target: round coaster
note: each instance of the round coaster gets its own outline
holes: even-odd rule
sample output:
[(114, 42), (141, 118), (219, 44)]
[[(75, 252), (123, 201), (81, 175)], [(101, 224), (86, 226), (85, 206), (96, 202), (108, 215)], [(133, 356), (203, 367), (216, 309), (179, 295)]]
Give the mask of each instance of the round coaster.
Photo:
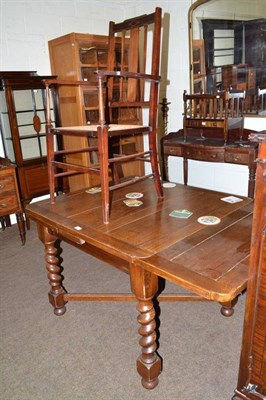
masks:
[(165, 188), (172, 188), (176, 186), (176, 184), (174, 183), (169, 182), (165, 182), (165, 184), (164, 182), (162, 186)]
[(220, 223), (221, 222), (220, 218), (213, 216), (201, 216), (203, 217), (199, 217), (197, 221), (202, 224), (207, 225), (215, 225)]
[(135, 199), (142, 198), (143, 196), (143, 194), (141, 193), (135, 192), (131, 192), (133, 193), (129, 193), (125, 195), (126, 198), (131, 199)]
[(129, 207), (138, 207), (142, 205), (143, 203), (144, 202), (134, 199), (127, 199), (122, 201)]

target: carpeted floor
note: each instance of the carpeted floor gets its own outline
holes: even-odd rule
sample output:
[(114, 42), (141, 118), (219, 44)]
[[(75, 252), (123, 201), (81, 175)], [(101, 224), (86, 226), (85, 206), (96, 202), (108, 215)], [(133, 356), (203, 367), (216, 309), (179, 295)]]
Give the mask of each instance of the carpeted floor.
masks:
[[(35, 226), (32, 222), (31, 230), (27, 232), (27, 244), (22, 248), (16, 225), (0, 232), (0, 286), (1, 353), (0, 400), (167, 400), (230, 400), (237, 383), (238, 367), (241, 342), (245, 295), (240, 298), (233, 317), (227, 319), (221, 315), (219, 305), (215, 303), (161, 303), (159, 352), (163, 359), (163, 369), (158, 386), (152, 391), (148, 391), (142, 387), (135, 365), (135, 360), (139, 354), (137, 313), (134, 303), (110, 303), (72, 302), (67, 305), (67, 314), (57, 318), (48, 302), (47, 294), (49, 287), (44, 264), (42, 243), (38, 240)], [(122, 292), (129, 291), (129, 281), (127, 275), (98, 261), (67, 245), (63, 245), (64, 286), (71, 291), (111, 292), (115, 290)], [(166, 291), (175, 292), (179, 290), (175, 285), (166, 284)]]

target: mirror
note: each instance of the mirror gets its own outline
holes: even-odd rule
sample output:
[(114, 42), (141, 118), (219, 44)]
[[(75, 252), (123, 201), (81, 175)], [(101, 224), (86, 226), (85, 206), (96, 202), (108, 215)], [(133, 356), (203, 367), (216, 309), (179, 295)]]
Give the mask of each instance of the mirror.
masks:
[(245, 91), (246, 101), (246, 112), (266, 115), (266, 0), (197, 0), (189, 9), (189, 21), (190, 93), (214, 93), (225, 90), (236, 91)]

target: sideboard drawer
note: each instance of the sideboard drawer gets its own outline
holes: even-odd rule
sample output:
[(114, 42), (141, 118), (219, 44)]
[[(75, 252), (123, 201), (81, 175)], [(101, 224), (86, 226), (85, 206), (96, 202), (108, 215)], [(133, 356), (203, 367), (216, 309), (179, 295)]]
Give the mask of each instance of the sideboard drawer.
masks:
[(0, 195), (0, 214), (4, 215), (4, 214), (8, 215), (13, 212), (19, 208), (19, 204), (15, 193), (14, 195), (6, 196), (3, 199)]
[(8, 215), (15, 212), (20, 211), (21, 209), (19, 198), (17, 191), (17, 186), (16, 182), (15, 169), (10, 167), (0, 168), (0, 215)]
[(164, 154), (167, 155), (177, 156), (182, 157), (182, 150), (181, 146), (177, 147), (173, 146), (164, 146)]
[(4, 174), (0, 172), (0, 198), (6, 193), (12, 191), (14, 191), (15, 193), (14, 186), (14, 179), (12, 174)]
[(230, 152), (226, 151), (225, 154), (225, 162), (239, 164), (248, 165), (249, 163), (249, 153), (242, 153)]
[(184, 147), (182, 156), (186, 158), (195, 160), (204, 161), (223, 162), (224, 160), (224, 149), (206, 150), (206, 148), (202, 149), (203, 150), (199, 149)]

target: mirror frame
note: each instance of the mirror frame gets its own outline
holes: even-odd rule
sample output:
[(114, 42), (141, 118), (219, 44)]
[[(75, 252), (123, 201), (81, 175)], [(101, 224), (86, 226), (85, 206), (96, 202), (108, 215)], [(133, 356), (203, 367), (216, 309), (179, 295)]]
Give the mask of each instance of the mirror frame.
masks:
[[(193, 13), (195, 9), (204, 4), (211, 2), (213, 0), (196, 0), (190, 7), (188, 13), (188, 30), (189, 36), (188, 34), (189, 44), (189, 75), (190, 89), (190, 93), (194, 93), (194, 86), (193, 65)], [(263, 86), (263, 90), (264, 92), (264, 88)], [(265, 115), (263, 112), (264, 116), (265, 118)]]
[(193, 16), (193, 12), (195, 8), (210, 1), (211, 0), (196, 0), (190, 7), (188, 12), (188, 16), (189, 36), (189, 64), (190, 84), (190, 93), (193, 93), (193, 82), (194, 84), (193, 75), (193, 45), (192, 47), (193, 39), (193, 22), (192, 24)]

